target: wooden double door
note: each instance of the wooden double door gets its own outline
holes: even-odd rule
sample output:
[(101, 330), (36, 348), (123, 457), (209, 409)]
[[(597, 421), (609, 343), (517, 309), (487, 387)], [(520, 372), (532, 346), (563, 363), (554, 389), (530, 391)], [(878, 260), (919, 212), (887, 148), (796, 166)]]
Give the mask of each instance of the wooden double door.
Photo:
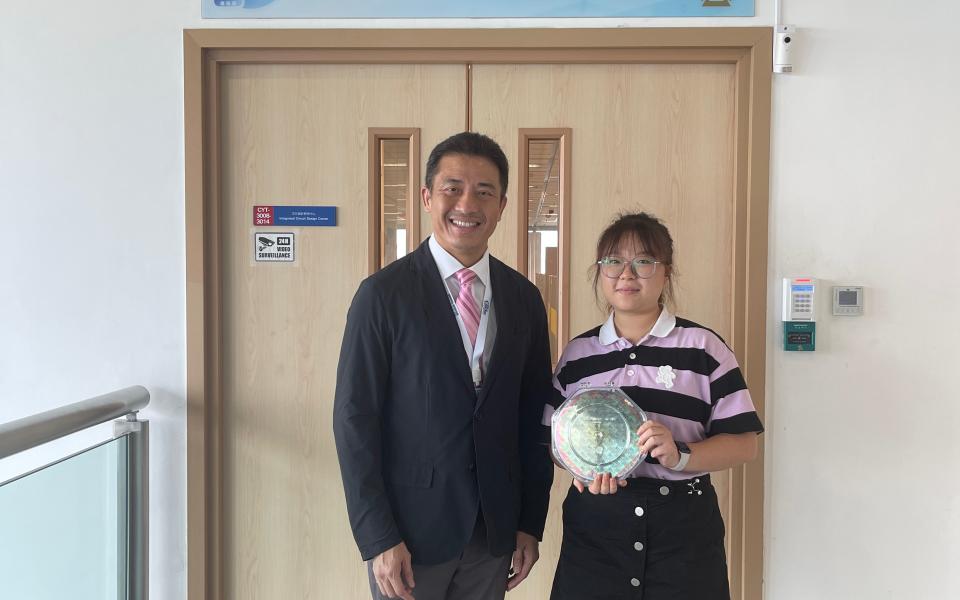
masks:
[[(662, 217), (675, 236), (680, 314), (709, 325), (744, 353), (749, 331), (743, 322), (749, 290), (744, 275), (748, 234), (742, 172), (742, 65), (736, 61), (687, 61), (533, 62), (433, 61), (407, 62), (272, 60), (265, 49), (265, 60), (222, 60), (206, 72), (217, 93), (207, 99), (205, 172), (208, 183), (202, 202), (207, 211), (203, 239), (205, 306), (204, 336), (216, 336), (216, 344), (204, 346), (205, 387), (196, 467), (192, 467), (191, 494), (203, 515), (190, 517), (204, 529), (192, 546), (203, 551), (203, 575), (191, 574), (191, 594), (235, 599), (288, 598), (366, 598), (369, 594), (365, 571), (349, 530), (332, 432), (332, 409), (336, 367), (347, 307), (358, 285), (376, 262), (371, 241), (383, 219), (369, 189), (376, 178), (371, 130), (416, 130), (421, 151), (408, 159), (421, 167), (432, 146), (449, 135), (468, 129), (488, 134), (500, 143), (512, 164), (507, 208), (490, 243), (493, 255), (525, 272), (524, 211), (531, 210), (522, 170), (534, 167), (523, 143), (531, 131), (565, 131), (562, 173), (564, 198), (559, 259), (564, 274), (558, 288), (559, 343), (603, 321), (588, 276), (599, 231), (620, 211), (644, 210)], [(746, 568), (744, 511), (750, 491), (741, 472), (715, 475), (730, 538), (728, 544), (735, 595)], [(531, 576), (511, 597), (534, 600), (548, 597), (562, 532), (559, 508), (571, 478), (557, 470), (540, 561)], [(337, 206), (336, 227), (254, 227), (255, 205)], [(287, 263), (258, 263), (253, 256), (258, 231), (295, 233), (295, 261)], [(419, 221), (419, 235), (406, 244), (411, 248), (431, 233), (428, 216), (419, 209), (405, 219)], [(408, 184), (406, 193), (419, 199), (419, 190)]]

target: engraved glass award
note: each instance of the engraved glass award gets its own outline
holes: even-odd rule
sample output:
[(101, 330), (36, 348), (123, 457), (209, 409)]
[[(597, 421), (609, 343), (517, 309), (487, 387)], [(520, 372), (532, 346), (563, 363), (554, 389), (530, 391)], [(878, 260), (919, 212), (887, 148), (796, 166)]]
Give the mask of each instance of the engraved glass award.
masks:
[(591, 482), (597, 474), (608, 473), (620, 479), (630, 473), (646, 456), (639, 450), (637, 430), (647, 419), (646, 414), (618, 387), (587, 387), (576, 392), (555, 411), (551, 419), (552, 433), (552, 450), (557, 460), (581, 482)]

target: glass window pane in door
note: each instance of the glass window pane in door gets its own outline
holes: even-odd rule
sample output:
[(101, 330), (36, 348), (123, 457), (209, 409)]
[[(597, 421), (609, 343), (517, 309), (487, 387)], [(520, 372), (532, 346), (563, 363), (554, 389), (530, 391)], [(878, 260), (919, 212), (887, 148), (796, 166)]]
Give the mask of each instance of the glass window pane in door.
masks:
[(380, 139), (380, 196), (381, 218), (381, 267), (386, 265), (407, 254), (407, 243), (409, 216), (406, 211), (410, 191), (410, 139)]
[(539, 288), (548, 313), (548, 320), (550, 331), (551, 354), (556, 361), (559, 317), (559, 222), (561, 202), (560, 151), (561, 139), (529, 139), (527, 143), (527, 220), (527, 277)]

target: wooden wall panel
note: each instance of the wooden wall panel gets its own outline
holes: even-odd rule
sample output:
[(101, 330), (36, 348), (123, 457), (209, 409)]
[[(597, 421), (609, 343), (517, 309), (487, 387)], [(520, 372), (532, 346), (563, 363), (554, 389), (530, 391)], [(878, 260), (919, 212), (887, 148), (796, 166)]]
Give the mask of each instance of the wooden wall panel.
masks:
[[(516, 267), (518, 211), (527, 210), (518, 199), (516, 172), (525, 166), (517, 163), (518, 129), (570, 127), (573, 131), (571, 214), (570, 336), (574, 336), (597, 325), (607, 316), (597, 307), (590, 277), (597, 237), (618, 211), (649, 211), (664, 220), (674, 237), (679, 276), (675, 278), (680, 314), (729, 337), (733, 322), (734, 200), (735, 67), (729, 64), (507, 65), (477, 65), (473, 67), (472, 121), (474, 130), (490, 135), (502, 144), (512, 166), (508, 206), (491, 242), (491, 253)], [(571, 477), (557, 469), (545, 542), (541, 549), (542, 561), (529, 581), (516, 592), (516, 600), (548, 597), (562, 532), (560, 511)], [(730, 505), (729, 472), (714, 474), (722, 511), (729, 521)]]
[[(402, 65), (234, 65), (223, 68), (221, 77), (222, 177), (222, 296), (224, 596), (231, 599), (290, 598), (362, 598), (369, 594), (365, 572), (349, 529), (332, 432), (332, 408), (335, 373), (347, 308), (368, 266), (368, 127), (421, 127), (427, 147), (462, 125), (465, 100), (461, 67)], [(338, 206), (338, 226), (296, 228), (295, 264), (253, 263), (252, 207), (257, 204)]]

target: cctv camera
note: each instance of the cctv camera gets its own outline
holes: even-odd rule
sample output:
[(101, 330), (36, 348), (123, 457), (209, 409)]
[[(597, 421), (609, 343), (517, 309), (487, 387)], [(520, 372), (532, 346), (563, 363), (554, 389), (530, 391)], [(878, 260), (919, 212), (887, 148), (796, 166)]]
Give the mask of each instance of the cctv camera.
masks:
[(793, 65), (791, 55), (792, 42), (795, 35), (796, 27), (788, 25), (778, 25), (774, 31), (773, 58), (773, 69), (775, 73), (789, 73), (793, 71)]

